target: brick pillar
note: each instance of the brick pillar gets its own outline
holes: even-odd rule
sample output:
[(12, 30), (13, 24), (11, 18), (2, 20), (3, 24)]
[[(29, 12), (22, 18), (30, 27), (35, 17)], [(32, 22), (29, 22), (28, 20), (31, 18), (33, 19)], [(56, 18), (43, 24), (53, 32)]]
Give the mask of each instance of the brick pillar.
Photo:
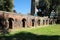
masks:
[(34, 27), (37, 27), (37, 20), (35, 20), (34, 25)]
[(43, 23), (43, 19), (42, 18), (40, 24), (42, 27)]
[(13, 30), (15, 27), (15, 20), (13, 23)]
[(39, 26), (38, 19), (37, 21), (37, 26)]
[(30, 23), (30, 27), (32, 27), (32, 22), (30, 18), (30, 22), (28, 23)]
[(27, 22), (27, 27), (31, 27), (31, 19), (28, 19)]
[(46, 20), (46, 25), (49, 25), (49, 19)]
[(49, 24), (49, 18), (48, 20), (48, 26)]
[(18, 20), (18, 25), (20, 29), (20, 20)]
[(20, 28), (20, 20), (17, 20), (17, 28)]
[(10, 28), (9, 27), (9, 21), (7, 19), (5, 25), (6, 23), (6, 29)]
[(48, 24), (49, 26), (49, 21), (50, 21), (48, 18)]
[(26, 19), (25, 24), (25, 28), (27, 28), (27, 23), (28, 23)]
[(30, 27), (32, 27), (32, 22), (30, 18), (30, 22), (28, 23), (30, 23)]
[(20, 21), (20, 27), (24, 27), (22, 25), (22, 21)]

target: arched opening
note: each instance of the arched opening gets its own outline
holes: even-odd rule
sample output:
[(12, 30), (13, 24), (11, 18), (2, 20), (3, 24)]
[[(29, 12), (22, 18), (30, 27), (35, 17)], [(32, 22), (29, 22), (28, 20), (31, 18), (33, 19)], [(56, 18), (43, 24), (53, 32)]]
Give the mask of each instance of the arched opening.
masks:
[(2, 18), (0, 18), (0, 30), (5, 28), (6, 27), (5, 23), (6, 19)]
[(43, 20), (43, 25), (45, 25), (45, 20)]
[(32, 26), (34, 26), (34, 24), (35, 20), (33, 18), (32, 20)]
[(38, 20), (38, 26), (40, 26), (40, 20)]
[(48, 24), (48, 20), (46, 20), (46, 26)]
[(25, 25), (26, 19), (24, 17), (22, 20), (22, 26), (25, 27)]
[(3, 25), (1, 21), (3, 20), (0, 18), (0, 31), (2, 29)]
[(8, 19), (9, 23), (9, 29), (12, 29), (14, 19), (12, 18), (10, 18)]

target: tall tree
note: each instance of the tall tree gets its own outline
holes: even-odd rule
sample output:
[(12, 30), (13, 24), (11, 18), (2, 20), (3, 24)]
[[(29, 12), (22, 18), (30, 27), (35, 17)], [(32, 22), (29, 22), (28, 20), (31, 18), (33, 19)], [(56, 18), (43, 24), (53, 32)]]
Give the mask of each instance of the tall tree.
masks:
[(4, 4), (3, 6), (3, 0), (0, 0), (0, 10), (4, 10), (3, 9)]
[(40, 16), (44, 16), (45, 12), (47, 14), (46, 10), (47, 12), (47, 2), (46, 4), (45, 0), (39, 0), (39, 6), (37, 6), (38, 11), (37, 15)]
[(12, 12), (13, 10), (13, 0), (1, 0), (0, 8), (1, 6), (0, 10), (5, 11)]
[(53, 10), (57, 11), (55, 10), (59, 7), (57, 6), (60, 5), (60, 0), (45, 0), (48, 5), (47, 8), (48, 6), (49, 12), (49, 16), (51, 12)]

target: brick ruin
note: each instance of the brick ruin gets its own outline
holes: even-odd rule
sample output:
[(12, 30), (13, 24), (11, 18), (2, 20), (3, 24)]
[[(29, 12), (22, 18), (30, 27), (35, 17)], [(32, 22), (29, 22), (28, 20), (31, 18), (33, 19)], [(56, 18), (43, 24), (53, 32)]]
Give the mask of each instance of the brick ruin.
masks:
[(6, 12), (0, 11), (0, 29), (4, 27), (7, 28), (11, 29), (18, 28), (33, 27), (36, 27), (44, 25), (49, 25), (49, 18), (47, 17), (41, 17), (28, 15), (17, 14), (12, 12)]

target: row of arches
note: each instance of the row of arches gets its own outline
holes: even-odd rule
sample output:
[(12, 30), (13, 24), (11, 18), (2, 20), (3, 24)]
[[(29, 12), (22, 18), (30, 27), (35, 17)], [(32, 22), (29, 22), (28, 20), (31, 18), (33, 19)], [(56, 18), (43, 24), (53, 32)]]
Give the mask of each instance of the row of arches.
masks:
[[(38, 19), (37, 21), (34, 19), (26, 20), (28, 19), (24, 18), (20, 21), (22, 22), (22, 27), (27, 27), (25, 26), (30, 23), (26, 22), (31, 20), (31, 24), (30, 22), (31, 25), (29, 25), (33, 27), (36, 26), (36, 23), (39, 27), (42, 23), (44, 25), (49, 23), (47, 22), (50, 20), (44, 20)], [(6, 23), (10, 26), (8, 26), (10, 30), (11, 29), (13, 28), (13, 22), (16, 21), (12, 18), (8, 18), (8, 23)], [(2, 24), (1, 22), (1, 18), (0, 20), (0, 24)], [(4, 27), (1, 25), (0, 25), (0, 27)], [(4, 21), (6, 21), (5, 19)], [(17, 19), (17, 21), (18, 21), (18, 20)], [(43, 21), (44, 22), (42, 22), (42, 21)], [(15, 24), (15, 23), (14, 22), (14, 24)], [(28, 24), (26, 24), (26, 23), (27, 23)], [(17, 25), (18, 25), (18, 24), (17, 23)], [(6, 24), (6, 26), (7, 26), (7, 25)]]
[[(41, 20), (39, 19), (37, 20), (37, 22), (36, 21), (35, 19), (30, 19), (30, 20), (28, 20), (24, 18), (21, 21), (22, 22), (22, 27), (25, 27), (26, 25), (29, 24), (27, 21), (30, 21), (31, 20), (31, 23), (30, 23), (31, 25), (30, 26), (34, 27), (37, 24), (39, 27), (41, 24), (45, 25), (45, 24), (48, 24), (48, 22), (49, 20)], [(13, 18), (9, 18), (9, 28), (12, 28), (13, 25), (12, 24), (14, 20)], [(37, 23), (35, 24), (35, 23)], [(43, 21), (43, 22), (42, 21)], [(42, 23), (41, 23), (42, 22)]]
[[(9, 28), (12, 29), (14, 20), (13, 18), (10, 18), (8, 19), (9, 23)], [(25, 26), (26, 19), (24, 17), (22, 20), (22, 27), (26, 27)], [(15, 19), (18, 20), (16, 22), (19, 20)]]

